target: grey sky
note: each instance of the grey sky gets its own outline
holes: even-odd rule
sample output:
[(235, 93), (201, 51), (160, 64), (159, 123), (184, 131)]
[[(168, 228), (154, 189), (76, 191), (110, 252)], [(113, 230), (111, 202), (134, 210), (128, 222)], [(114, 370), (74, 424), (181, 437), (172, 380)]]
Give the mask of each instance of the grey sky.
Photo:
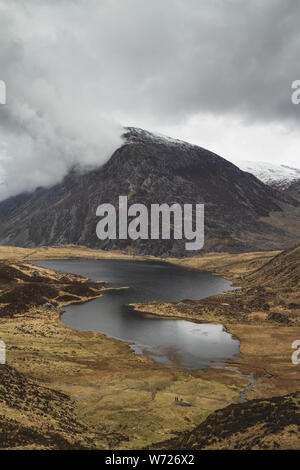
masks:
[(291, 103), (291, 82), (300, 78), (299, 63), (300, 41), (300, 2), (293, 0), (159, 0), (47, 0), (0, 0), (0, 78), (7, 82), (8, 104), (0, 107), (0, 175), (3, 181), (1, 197), (59, 180), (74, 163), (92, 166), (103, 162), (120, 143), (120, 125), (135, 125), (194, 142), (217, 152), (228, 159), (262, 160), (299, 166), (300, 123), (300, 107)]

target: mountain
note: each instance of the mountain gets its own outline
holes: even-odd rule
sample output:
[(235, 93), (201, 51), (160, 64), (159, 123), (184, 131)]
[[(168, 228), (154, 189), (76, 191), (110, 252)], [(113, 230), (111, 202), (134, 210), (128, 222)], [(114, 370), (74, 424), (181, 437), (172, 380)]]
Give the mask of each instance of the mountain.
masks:
[(266, 184), (271, 186), (275, 188), (284, 190), (289, 188), (293, 183), (300, 182), (300, 169), (295, 168), (284, 165), (278, 165), (267, 162), (238, 161), (237, 161), (233, 161), (239, 168), (256, 176), (260, 180)]
[(124, 144), (116, 150), (108, 162), (103, 166), (83, 174), (73, 169), (61, 182), (50, 188), (39, 188), (33, 192), (12, 197), (0, 203), (0, 244), (5, 245), (14, 245), (33, 247), (41, 245), (78, 244), (106, 249), (133, 249), (136, 253), (163, 256), (186, 256), (194, 254), (185, 250), (185, 240), (110, 240), (100, 241), (96, 235), (96, 226), (99, 219), (95, 214), (99, 203), (111, 203), (118, 207), (119, 195), (128, 195), (128, 204), (143, 203), (148, 206), (154, 203), (205, 203), (205, 251), (227, 251), (234, 252), (279, 249), (295, 244), (300, 233), (299, 224), (299, 202), (290, 197), (266, 185), (254, 176), (241, 170), (223, 158), (203, 148), (180, 141), (153, 134), (142, 129), (126, 128), (124, 136)]

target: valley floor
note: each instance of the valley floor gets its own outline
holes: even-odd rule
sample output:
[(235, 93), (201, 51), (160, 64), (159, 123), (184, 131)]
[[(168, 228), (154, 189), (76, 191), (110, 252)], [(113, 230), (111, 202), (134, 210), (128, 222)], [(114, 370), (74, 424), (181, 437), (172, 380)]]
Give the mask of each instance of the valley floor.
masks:
[[(106, 252), (71, 246), (32, 249), (0, 247), (0, 336), (7, 346), (7, 364), (0, 366), (0, 448), (106, 448), (133, 449), (149, 447), (160, 448), (198, 448), (246, 448), (295, 448), (299, 447), (299, 424), (296, 417), (299, 412), (299, 366), (291, 364), (292, 342), (300, 338), (299, 309), (299, 288), (282, 281), (282, 286), (248, 280), (249, 273), (255, 272), (278, 254), (273, 252), (236, 255), (222, 254), (209, 254), (193, 258), (166, 260), (193, 268), (210, 270), (235, 281), (242, 289), (199, 301), (185, 301), (178, 303), (157, 303), (134, 305), (136, 309), (155, 315), (221, 323), (241, 341), (241, 357), (225, 368), (213, 368), (196, 371), (189, 371), (155, 363), (146, 357), (132, 353), (127, 343), (118, 341), (97, 333), (74, 330), (67, 327), (60, 321), (61, 308), (68, 303), (85, 301), (100, 295), (108, 287), (103, 283), (87, 285), (81, 276), (60, 273), (30, 265), (30, 260), (62, 258), (105, 258), (147, 259), (120, 252)], [(175, 394), (192, 403), (191, 407), (174, 406)], [(281, 424), (276, 423), (281, 415), (286, 417)], [(218, 437), (212, 433), (218, 428)]]

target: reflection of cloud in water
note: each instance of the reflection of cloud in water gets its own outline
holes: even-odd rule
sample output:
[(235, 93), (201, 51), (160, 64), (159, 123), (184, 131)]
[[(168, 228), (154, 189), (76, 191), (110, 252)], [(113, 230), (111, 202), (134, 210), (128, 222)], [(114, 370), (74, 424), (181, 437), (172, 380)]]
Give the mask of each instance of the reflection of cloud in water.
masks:
[(133, 349), (137, 352), (146, 354), (150, 358), (158, 362), (195, 369), (211, 366), (217, 366), (224, 365), (224, 360), (231, 357), (239, 352), (239, 342), (233, 339), (232, 335), (228, 334), (222, 324), (196, 324), (182, 320), (165, 320), (171, 333), (166, 340), (169, 344), (153, 346), (145, 345), (140, 345), (139, 347), (133, 346)]
[(77, 272), (93, 280), (109, 281), (111, 285), (130, 286), (130, 289), (106, 293), (100, 298), (87, 303), (68, 306), (62, 318), (63, 322), (73, 328), (92, 331), (98, 331), (110, 337), (130, 342), (132, 349), (139, 355), (145, 350), (148, 356), (156, 361), (195, 369), (215, 365), (231, 358), (239, 352), (239, 342), (226, 332), (220, 324), (195, 323), (172, 318), (166, 319), (144, 315), (127, 307), (129, 303), (160, 301), (178, 301), (184, 298), (198, 299), (219, 293), (231, 289), (231, 283), (220, 277), (204, 272), (200, 272), (160, 263), (110, 260), (60, 260), (41, 262), (46, 267), (64, 270), (68, 272)]

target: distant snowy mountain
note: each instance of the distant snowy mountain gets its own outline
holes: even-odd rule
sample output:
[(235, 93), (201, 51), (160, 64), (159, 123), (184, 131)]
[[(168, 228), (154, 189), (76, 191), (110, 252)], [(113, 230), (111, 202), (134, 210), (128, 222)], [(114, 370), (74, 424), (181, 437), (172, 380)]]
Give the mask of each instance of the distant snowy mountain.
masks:
[(268, 185), (280, 189), (286, 189), (290, 186), (297, 181), (300, 181), (300, 169), (294, 168), (284, 165), (278, 165), (267, 162), (239, 161), (232, 162), (244, 171), (251, 173), (263, 182)]

